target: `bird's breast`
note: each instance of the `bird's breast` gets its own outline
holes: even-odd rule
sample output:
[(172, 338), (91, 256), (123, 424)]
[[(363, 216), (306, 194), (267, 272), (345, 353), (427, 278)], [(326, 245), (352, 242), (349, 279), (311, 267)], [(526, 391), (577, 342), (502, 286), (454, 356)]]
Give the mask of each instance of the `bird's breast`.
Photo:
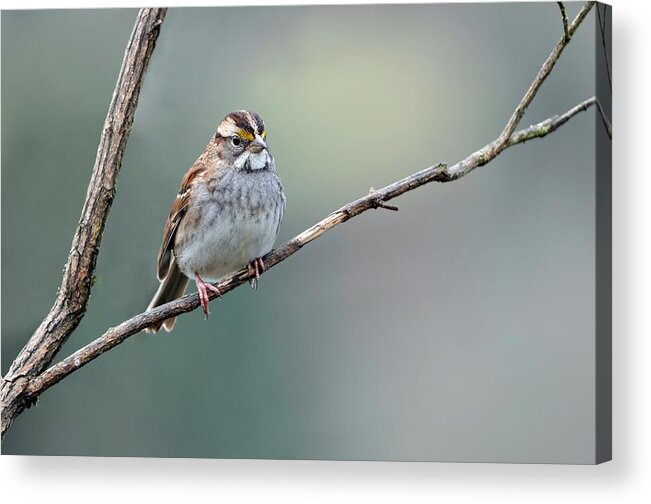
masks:
[(212, 188), (202, 188), (191, 203), (180, 225), (175, 242), (175, 254), (181, 271), (191, 278), (196, 272), (208, 280), (217, 280), (245, 266), (254, 259), (262, 256), (271, 250), (277, 234), (278, 227), (284, 211), (284, 196), (276, 174), (268, 173), (249, 175), (244, 174), (226, 184), (219, 184)]

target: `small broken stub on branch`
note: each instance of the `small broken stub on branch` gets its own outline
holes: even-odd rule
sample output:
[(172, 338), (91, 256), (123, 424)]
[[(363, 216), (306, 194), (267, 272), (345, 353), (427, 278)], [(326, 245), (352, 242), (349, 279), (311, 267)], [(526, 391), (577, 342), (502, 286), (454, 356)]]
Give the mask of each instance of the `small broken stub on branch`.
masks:
[(376, 201), (377, 207), (378, 207), (394, 211), (399, 211), (399, 209), (397, 206), (388, 204), (382, 200), (378, 200)]
[[(374, 208), (383, 208), (389, 210), (395, 211), (399, 211), (399, 208), (397, 206), (386, 203), (383, 199), (379, 198), (378, 198), (373, 202), (374, 204)], [(371, 194), (375, 192), (374, 186), (369, 189), (369, 194)]]

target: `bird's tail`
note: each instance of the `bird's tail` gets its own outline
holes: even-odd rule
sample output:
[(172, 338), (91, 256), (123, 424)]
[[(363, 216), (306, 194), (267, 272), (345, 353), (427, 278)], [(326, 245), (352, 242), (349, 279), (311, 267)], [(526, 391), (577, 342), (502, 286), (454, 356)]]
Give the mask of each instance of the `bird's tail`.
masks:
[[(147, 309), (149, 310), (178, 298), (183, 295), (190, 280), (179, 270), (174, 258), (173, 258), (166, 276), (161, 282), (157, 291)], [(159, 331), (162, 326), (168, 333), (172, 330), (176, 321), (176, 316), (152, 325), (146, 328), (144, 332), (155, 333)]]

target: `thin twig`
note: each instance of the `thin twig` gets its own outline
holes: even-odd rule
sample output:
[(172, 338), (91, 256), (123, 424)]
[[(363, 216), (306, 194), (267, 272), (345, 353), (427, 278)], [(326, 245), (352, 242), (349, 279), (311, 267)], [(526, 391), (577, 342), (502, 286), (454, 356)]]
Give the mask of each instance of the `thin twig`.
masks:
[(151, 57), (167, 9), (140, 9), (135, 25), (127, 46), (119, 75), (101, 134), (93, 170), (81, 216), (73, 238), (71, 249), (64, 269), (62, 281), (52, 308), (12, 364), (1, 385), (2, 416), (2, 436), (6, 432), (13, 419), (24, 409), (25, 403), (19, 399), (29, 376), (35, 376), (48, 366), (55, 355), (84, 316), (92, 285), (92, 279), (101, 243), (103, 231), (112, 203), (123, 154), (131, 128), (143, 78)]
[(560, 56), (578, 27), (582, 22), (596, 2), (594, 1), (588, 1), (583, 6), (571, 24), (568, 29), (569, 39), (564, 34), (546, 60), (543, 64), (536, 77), (530, 86), (513, 113), (499, 137), (497, 142), (494, 147), (498, 150), (503, 149), (518, 126), (528, 107), (543, 83), (554, 67)]
[(612, 127), (610, 122), (606, 115), (604, 110), (599, 100), (594, 100), (596, 101), (596, 105), (602, 119), (608, 135), (611, 140), (612, 138)]
[[(265, 256), (263, 260), (267, 270), (285, 260), (306, 245), (334, 227), (368, 210), (381, 206), (377, 202), (390, 200), (431, 182), (449, 182), (467, 174), (474, 169), (489, 162), (497, 156), (492, 147), (497, 140), (491, 144), (485, 146), (462, 161), (448, 168), (445, 164), (434, 165), (385, 187), (371, 192), (367, 195), (342, 207)], [(198, 293), (193, 293), (148, 311), (139, 314), (115, 327), (111, 328), (101, 336), (50, 368), (31, 381), (27, 390), (28, 399), (33, 399), (46, 390), (73, 372), (152, 324), (194, 310), (200, 305)], [(541, 138), (553, 132), (573, 117), (596, 103), (596, 99), (592, 97), (579, 104), (561, 115), (552, 117), (513, 134), (507, 143), (509, 147), (537, 138)], [(215, 284), (223, 295), (248, 281), (255, 274), (244, 268), (223, 281)], [(217, 294), (209, 293), (210, 298), (214, 299)]]
[(568, 18), (566, 9), (563, 2), (557, 2), (561, 12), (562, 21), (564, 30), (566, 44), (570, 40), (570, 36), (568, 24)]
[(608, 54), (606, 38), (606, 25), (607, 7), (605, 4), (604, 7), (603, 21), (600, 12), (598, 4), (596, 9), (599, 20), (599, 24), (602, 37), (602, 42), (607, 73), (610, 89), (612, 93), (612, 72)]
[(594, 96), (578, 104), (560, 116), (555, 116), (517, 132), (512, 136), (509, 142), (509, 146), (535, 138), (540, 138), (542, 132), (550, 133), (564, 124), (575, 115), (586, 110), (594, 105), (597, 107), (608, 135), (612, 138), (611, 126), (608, 120), (603, 113), (603, 110), (598, 100)]

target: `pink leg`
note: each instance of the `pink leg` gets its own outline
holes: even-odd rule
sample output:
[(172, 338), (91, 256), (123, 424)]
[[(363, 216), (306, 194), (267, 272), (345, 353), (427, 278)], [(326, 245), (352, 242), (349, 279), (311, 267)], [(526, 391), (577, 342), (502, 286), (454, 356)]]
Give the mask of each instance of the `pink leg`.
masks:
[(198, 291), (201, 304), (206, 318), (210, 315), (208, 305), (209, 301), (209, 297), (208, 290), (216, 294), (221, 298), (221, 294), (218, 288), (209, 283), (204, 282), (198, 273), (195, 273), (195, 282), (197, 286)]
[(255, 258), (249, 265), (249, 269), (253, 269), (255, 273), (255, 278), (249, 279), (249, 283), (253, 289), (257, 289), (258, 284), (261, 273), (265, 271), (265, 267), (262, 258)]

